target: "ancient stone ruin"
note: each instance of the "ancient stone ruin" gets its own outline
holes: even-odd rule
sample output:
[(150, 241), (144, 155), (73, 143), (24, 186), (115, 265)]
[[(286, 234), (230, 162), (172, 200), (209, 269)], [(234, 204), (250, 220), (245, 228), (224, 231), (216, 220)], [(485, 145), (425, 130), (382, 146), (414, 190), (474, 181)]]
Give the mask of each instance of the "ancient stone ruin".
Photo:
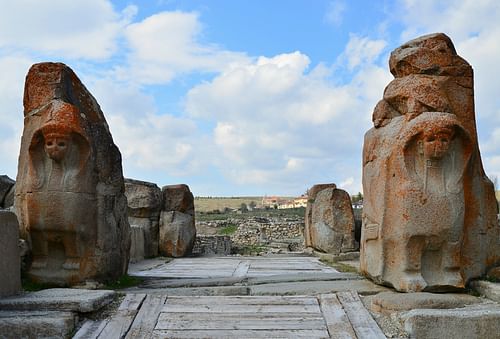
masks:
[(156, 184), (132, 179), (125, 179), (125, 193), (127, 197), (128, 205), (128, 219), (131, 226), (131, 260), (136, 261), (146, 258), (158, 256), (159, 238), (159, 222), (160, 212), (162, 205), (162, 197), (161, 190)]
[(86, 280), (106, 281), (118, 278), (127, 271), (129, 255), (130, 235), (120, 153), (113, 140), (103, 114), (97, 102), (70, 68), (60, 63), (40, 63), (32, 66), (26, 78), (24, 98), (24, 129), (22, 138), (15, 195), (15, 204), (20, 224), (21, 237), (30, 241), (33, 260), (27, 275), (35, 281), (63, 285), (73, 285)]
[(13, 212), (0, 210), (0, 276), (2, 280), (0, 284), (0, 298), (18, 293), (21, 289), (21, 266), (19, 248), (18, 244), (19, 240), (19, 228), (17, 218)]
[(479, 152), (475, 121), (472, 67), (457, 54), (450, 38), (443, 34), (431, 34), (408, 42), (392, 52), (389, 61), (391, 73), (396, 77), (386, 88), (382, 99), (376, 106), (373, 113), (374, 127), (365, 134), (363, 154), (363, 178), (364, 204), (360, 262), (362, 272), (376, 282), (392, 286), (400, 291), (445, 290), (464, 287), (470, 279), (482, 275), (499, 261), (500, 230), (496, 218), (498, 211), (493, 186), (484, 173)]
[(349, 195), (346, 191), (336, 188), (336, 184), (319, 184), (313, 186), (308, 192), (308, 201), (306, 210), (304, 236), (305, 246), (310, 247), (325, 253), (337, 254), (354, 250), (354, 216)]
[(9, 208), (13, 206), (14, 200), (15, 185), (15, 181), (10, 178), (6, 175), (0, 175), (0, 207), (1, 209), (5, 209)]
[(159, 235), (159, 251), (161, 255), (172, 257), (181, 257), (190, 254), (195, 242), (196, 236), (194, 209), (194, 198), (187, 185), (182, 184), (178, 185), (167, 185), (162, 188), (162, 209), (160, 218)]

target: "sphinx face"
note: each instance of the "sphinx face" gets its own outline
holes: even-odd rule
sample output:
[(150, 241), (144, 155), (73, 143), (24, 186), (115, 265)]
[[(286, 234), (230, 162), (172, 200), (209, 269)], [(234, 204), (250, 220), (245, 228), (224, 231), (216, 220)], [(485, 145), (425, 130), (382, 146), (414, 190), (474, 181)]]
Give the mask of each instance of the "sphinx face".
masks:
[(45, 143), (44, 148), (46, 153), (50, 158), (56, 162), (61, 162), (64, 158), (67, 152), (69, 143), (69, 137), (65, 136), (57, 135), (50, 135), (45, 138)]
[(421, 143), (421, 151), (425, 159), (438, 160), (443, 158), (448, 152), (450, 146), (451, 138), (450, 133), (443, 132), (439, 132), (426, 134)]

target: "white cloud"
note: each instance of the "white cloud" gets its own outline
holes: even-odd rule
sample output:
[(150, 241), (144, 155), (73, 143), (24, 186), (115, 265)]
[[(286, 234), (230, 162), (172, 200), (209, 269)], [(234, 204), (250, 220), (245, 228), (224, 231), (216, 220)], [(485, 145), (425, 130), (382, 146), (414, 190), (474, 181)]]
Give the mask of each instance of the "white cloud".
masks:
[(343, 15), (346, 9), (346, 6), (345, 1), (339, 0), (334, 0), (336, 1), (331, 1), (328, 6), (327, 11), (325, 15), (325, 20), (330, 23), (335, 25), (338, 26), (342, 23), (343, 19)]
[(121, 30), (130, 20), (136, 11), (135, 7), (129, 6), (121, 13), (116, 13), (110, 1), (104, 0), (74, 0), (70, 1), (62, 0), (41, 1), (33, 0), (20, 0), (16, 1), (3, 1), (0, 13), (0, 48), (21, 49), (35, 53), (44, 53), (48, 55), (60, 57), (95, 59), (102, 59), (110, 57), (115, 51), (117, 47), (117, 39)]
[[(336, 86), (330, 79), (335, 76), (329, 68), (320, 64), (309, 71), (309, 57), (299, 52), (265, 58), (261, 57), (251, 63), (234, 64), (211, 81), (199, 85), (190, 90), (186, 99), (186, 110), (191, 116), (217, 122), (213, 132), (214, 143), (219, 155), (215, 163), (230, 180), (239, 184), (252, 184), (261, 187), (271, 187), (292, 194), (304, 190), (318, 182), (345, 181), (345, 174), (359, 173), (357, 178), (343, 184), (355, 193), (360, 191), (360, 173), (359, 166), (363, 133), (371, 127), (371, 110), (382, 95), (382, 90), (391, 78), (389, 72), (370, 62), (359, 68), (351, 83)], [(374, 61), (374, 56), (365, 60)]]
[(445, 1), (437, 2), (430, 0), (420, 1), (401, 1), (401, 16), (405, 29), (401, 37), (403, 41), (414, 38), (420, 35), (435, 32), (443, 32), (451, 37), (459, 54), (471, 64), (474, 70), (476, 117), (478, 129), (478, 134), (487, 173), (500, 173), (500, 162), (491, 160), (500, 158), (500, 151), (498, 144), (500, 137), (498, 126), (500, 122), (500, 102), (498, 98), (498, 80), (500, 76), (500, 65), (497, 60), (500, 53), (500, 45), (497, 40), (500, 35), (500, 2), (493, 0), (482, 0), (478, 1), (466, 0), (458, 2), (452, 1)]
[(157, 112), (156, 105), (152, 97), (143, 93), (140, 88), (130, 84), (119, 83), (110, 79), (97, 79), (88, 84), (100, 104), (109, 124), (115, 142), (120, 149), (124, 162), (124, 173), (134, 173), (144, 170), (158, 171), (165, 174), (181, 176), (191, 174), (204, 158), (194, 153), (201, 140), (197, 138), (197, 127), (193, 120)]
[(193, 71), (210, 72), (220, 71), (234, 62), (240, 62), (247, 58), (244, 54), (224, 50), (215, 44), (203, 44), (198, 41), (202, 28), (197, 13), (177, 12), (161, 12), (148, 17), (142, 21), (129, 25), (126, 29), (126, 37), (132, 51), (129, 57), (131, 72), (127, 69), (120, 68), (116, 70), (124, 77), (129, 76), (145, 84), (165, 83), (171, 80), (175, 75)]
[(386, 41), (382, 40), (372, 40), (367, 37), (361, 37), (351, 33), (349, 41), (345, 49), (340, 58), (342, 61), (343, 59), (347, 60), (347, 66), (349, 70), (353, 70), (356, 67), (363, 65), (370, 64), (376, 60), (380, 55), (383, 50), (387, 45)]
[(24, 77), (33, 61), (29, 58), (19, 55), (14, 55), (7, 57), (0, 57), (0, 94), (0, 154), (1, 174), (6, 174), (15, 179), (17, 171), (17, 162), (23, 125), (23, 108), (22, 103), (24, 83)]

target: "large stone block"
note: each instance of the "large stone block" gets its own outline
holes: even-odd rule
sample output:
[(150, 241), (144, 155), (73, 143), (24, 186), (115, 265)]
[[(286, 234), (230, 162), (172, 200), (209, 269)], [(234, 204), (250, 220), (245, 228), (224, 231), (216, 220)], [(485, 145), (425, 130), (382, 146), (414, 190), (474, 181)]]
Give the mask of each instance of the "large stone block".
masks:
[(163, 203), (162, 210), (165, 211), (176, 211), (192, 215), (194, 215), (194, 198), (188, 186), (184, 184), (179, 184), (177, 185), (167, 185), (162, 188), (162, 199)]
[(439, 291), (464, 287), (469, 280), (482, 275), (500, 260), (500, 229), (496, 219), (498, 209), (492, 184), (484, 173), (478, 147), (473, 98), (472, 68), (456, 52), (450, 39), (445, 34), (432, 34), (411, 41), (392, 52), (390, 62), (391, 72), (397, 77), (386, 87), (383, 100), (376, 105), (373, 115), (374, 127), (366, 133), (363, 152), (363, 179), (364, 201), (360, 264), (363, 273), (377, 282), (393, 286), (400, 291)]
[(162, 194), (161, 190), (156, 184), (132, 179), (125, 179), (125, 193), (127, 197), (128, 205), (128, 219), (131, 226), (141, 227), (143, 234), (143, 244), (134, 244), (134, 240), (140, 239), (132, 235), (132, 243), (131, 247), (135, 251), (139, 250), (138, 246), (143, 246), (142, 252), (142, 256), (147, 257), (153, 257), (158, 256), (159, 226), (160, 211), (162, 206)]
[(194, 211), (194, 198), (187, 185), (181, 184), (179, 185), (167, 185), (162, 188), (162, 199), (163, 203), (162, 210), (160, 217), (159, 236), (159, 251), (161, 255), (176, 257), (182, 257), (190, 254), (194, 245), (196, 237), (196, 233)]
[(7, 208), (13, 205), (13, 193), (15, 182), (15, 181), (10, 178), (6, 175), (0, 175), (0, 208)]
[(159, 250), (161, 255), (172, 257), (182, 257), (190, 254), (193, 248), (196, 237), (196, 232), (194, 216), (192, 215), (176, 211), (162, 211), (160, 219)]
[(305, 242), (306, 246), (312, 247), (323, 252), (335, 254), (354, 250), (354, 216), (349, 195), (346, 191), (336, 188), (335, 184), (314, 185), (308, 192), (308, 202), (306, 210)]
[(16, 184), (15, 203), (20, 225), (21, 237), (28, 240), (31, 245), (33, 262), (28, 272), (29, 277), (35, 281), (63, 285), (74, 285), (86, 280), (106, 281), (115, 279), (127, 272), (130, 242), (130, 229), (127, 217), (127, 203), (125, 195), (120, 152), (114, 143), (103, 114), (97, 102), (70, 68), (60, 63), (40, 63), (32, 66), (26, 78), (24, 98), (24, 113), (25, 119)]
[(145, 257), (145, 240), (144, 231), (143, 227), (134, 225), (132, 223), (131, 228), (131, 236), (130, 259), (131, 262), (137, 262), (143, 260)]
[(0, 297), (3, 297), (16, 294), (21, 291), (21, 266), (19, 248), (19, 227), (16, 215), (12, 212), (0, 210), (0, 278)]

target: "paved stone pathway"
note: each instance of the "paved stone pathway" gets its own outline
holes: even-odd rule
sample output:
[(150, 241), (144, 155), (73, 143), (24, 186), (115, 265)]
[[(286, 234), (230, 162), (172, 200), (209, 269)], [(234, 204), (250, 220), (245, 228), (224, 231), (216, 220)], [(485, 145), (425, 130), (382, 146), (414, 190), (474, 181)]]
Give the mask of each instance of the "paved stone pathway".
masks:
[(179, 258), (166, 263), (161, 259), (152, 259), (143, 261), (135, 264), (131, 264), (129, 270), (129, 275), (141, 277), (158, 278), (217, 278), (240, 277), (257, 277), (290, 274), (333, 273), (338, 273), (338, 271), (321, 263), (318, 258), (312, 257), (297, 257), (212, 257), (190, 258)]
[[(125, 298), (116, 312), (105, 320), (85, 322), (74, 338), (301, 338), (386, 338), (360, 300), (356, 290), (363, 281), (356, 274), (342, 273), (320, 262), (316, 257), (278, 256), (273, 257), (238, 257), (180, 258), (168, 262), (160, 258), (153, 259), (130, 265), (129, 274), (147, 279), (142, 286), (128, 290)], [(342, 282), (342, 288), (335, 290), (336, 282)], [(338, 293), (328, 293), (333, 290)]]
[(103, 321), (87, 321), (73, 338), (302, 338), (386, 338), (361, 302), (356, 292), (341, 292), (336, 294), (325, 294), (317, 296), (230, 296), (221, 297), (205, 296), (198, 297), (134, 294), (128, 294), (114, 315)]

